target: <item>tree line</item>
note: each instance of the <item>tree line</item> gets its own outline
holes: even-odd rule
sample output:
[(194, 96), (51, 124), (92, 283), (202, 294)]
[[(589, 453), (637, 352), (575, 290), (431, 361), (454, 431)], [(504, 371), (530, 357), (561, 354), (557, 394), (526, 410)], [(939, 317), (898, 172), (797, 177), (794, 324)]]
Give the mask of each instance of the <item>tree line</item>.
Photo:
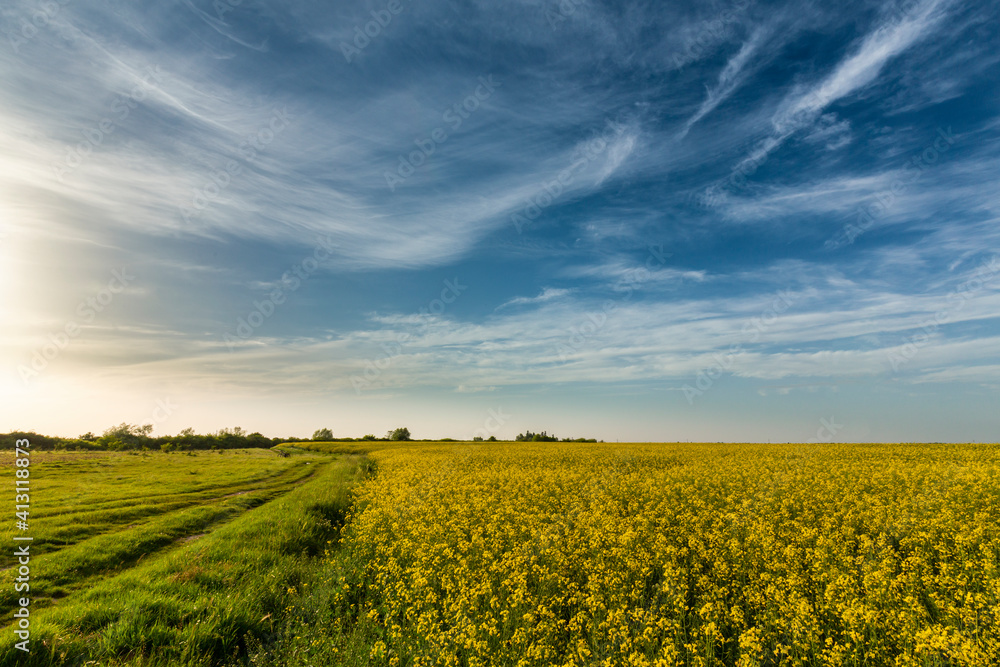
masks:
[(102, 451), (147, 450), (157, 449), (162, 451), (224, 449), (269, 448), (282, 442), (302, 441), (302, 438), (268, 438), (257, 432), (249, 433), (239, 427), (224, 428), (217, 432), (206, 434), (196, 434), (193, 429), (188, 428), (173, 436), (152, 436), (152, 425), (134, 425), (123, 423), (105, 430), (99, 437), (90, 431), (75, 438), (42, 435), (34, 432), (16, 431), (0, 435), (0, 449), (12, 449), (18, 439), (29, 439), (32, 449), (49, 450), (85, 450)]
[[(191, 428), (186, 428), (176, 435), (152, 436), (152, 424), (138, 425), (122, 423), (107, 429), (99, 437), (90, 431), (75, 438), (48, 436), (29, 431), (14, 431), (0, 435), (0, 449), (13, 449), (17, 440), (28, 439), (33, 449), (48, 450), (83, 450), (106, 451), (147, 450), (174, 451), (226, 449), (269, 448), (284, 442), (305, 442), (312, 441), (335, 442), (374, 441), (411, 441), (412, 437), (409, 428), (401, 427), (390, 430), (382, 438), (369, 433), (361, 438), (335, 437), (329, 427), (316, 430), (311, 438), (288, 437), (280, 438), (269, 438), (258, 432), (249, 433), (240, 427), (224, 428), (214, 433), (198, 434)], [(529, 430), (515, 437), (515, 441), (554, 442), (561, 440), (548, 432), (534, 433)], [(561, 442), (599, 442), (595, 439), (576, 438), (562, 438)], [(450, 437), (434, 441), (459, 442)], [(496, 438), (492, 435), (487, 441), (496, 442)], [(482, 437), (475, 437), (474, 441), (482, 441)]]
[(538, 433), (534, 433), (529, 430), (524, 433), (520, 434), (515, 437), (515, 441), (544, 442), (570, 442), (597, 443), (599, 440), (584, 438), (563, 438), (561, 439), (554, 435), (550, 435), (545, 431)]

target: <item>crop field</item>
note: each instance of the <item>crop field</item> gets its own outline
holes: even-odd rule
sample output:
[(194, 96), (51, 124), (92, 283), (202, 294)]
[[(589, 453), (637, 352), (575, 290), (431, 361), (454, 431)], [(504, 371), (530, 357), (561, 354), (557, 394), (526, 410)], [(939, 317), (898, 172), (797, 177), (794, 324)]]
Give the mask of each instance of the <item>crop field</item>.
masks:
[(346, 544), (355, 566), (341, 569), (336, 595), (341, 611), (379, 629), (371, 638), (373, 660), (390, 665), (990, 665), (1000, 656), (1000, 474), (996, 445), (577, 445), (560, 443), (388, 450), (371, 455), (380, 472), (360, 488), (357, 513), (346, 529)]
[[(610, 665), (761, 666), (767, 665), (986, 666), (1000, 657), (1000, 448), (996, 445), (844, 445), (485, 443), (373, 443), (284, 444), (285, 458), (267, 450), (218, 453), (39, 453), (31, 468), (37, 507), (32, 578), (34, 650), (28, 660), (15, 652), (9, 627), (0, 639), (0, 664), (361, 666)], [(10, 585), (3, 590), (6, 626), (13, 597)]]

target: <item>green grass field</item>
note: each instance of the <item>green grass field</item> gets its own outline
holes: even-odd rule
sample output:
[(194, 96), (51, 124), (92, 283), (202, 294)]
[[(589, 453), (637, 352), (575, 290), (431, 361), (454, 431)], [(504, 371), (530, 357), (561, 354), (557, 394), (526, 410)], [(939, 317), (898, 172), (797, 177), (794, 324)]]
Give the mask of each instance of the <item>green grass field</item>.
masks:
[[(246, 641), (266, 642), (274, 637), (289, 604), (316, 568), (326, 548), (335, 538), (350, 504), (349, 491), (361, 471), (361, 456), (324, 456), (306, 453), (283, 457), (269, 450), (241, 450), (224, 452), (176, 453), (32, 453), (31, 573), (31, 655), (16, 650), (9, 626), (0, 635), (0, 665), (107, 664), (217, 665), (246, 650)], [(3, 626), (11, 622), (16, 595), (11, 585), (2, 587)], [(0, 554), (0, 569), (14, 566), (13, 548)], [(5, 522), (4, 543), (12, 544), (12, 522)], [(13, 455), (4, 452), (2, 460), (8, 470)]]

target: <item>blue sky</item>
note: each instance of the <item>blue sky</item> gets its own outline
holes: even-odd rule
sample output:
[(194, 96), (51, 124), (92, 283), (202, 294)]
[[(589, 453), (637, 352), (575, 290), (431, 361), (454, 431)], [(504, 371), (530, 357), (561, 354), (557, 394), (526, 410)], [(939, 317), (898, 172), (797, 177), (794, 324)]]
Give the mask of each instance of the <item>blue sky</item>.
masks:
[(72, 435), (121, 422), (154, 423), (157, 433), (238, 425), (270, 435), (308, 435), (321, 426), (347, 437), (407, 425), (416, 437), (512, 436), (526, 429), (615, 440), (997, 440), (1000, 377), (1000, 44), (996, 4), (936, 1), (819, 3), (750, 1), (698, 3), (358, 1), (333, 3), (183, 0), (163, 3), (12, 0), (0, 8), (0, 318), (2, 428)]

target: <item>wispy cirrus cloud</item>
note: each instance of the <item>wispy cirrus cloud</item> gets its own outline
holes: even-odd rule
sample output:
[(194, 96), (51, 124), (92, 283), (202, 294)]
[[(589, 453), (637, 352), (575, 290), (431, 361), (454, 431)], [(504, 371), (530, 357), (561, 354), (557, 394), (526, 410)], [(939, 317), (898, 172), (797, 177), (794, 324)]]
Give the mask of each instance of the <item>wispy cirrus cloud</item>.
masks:
[(566, 289), (546, 287), (541, 293), (534, 297), (516, 297), (498, 306), (497, 310), (514, 306), (531, 305), (547, 302), (564, 297), (570, 294), (571, 290)]
[(830, 75), (813, 85), (797, 92), (787, 98), (772, 120), (772, 133), (761, 141), (751, 155), (736, 166), (737, 171), (748, 161), (759, 163), (794, 133), (814, 123), (824, 110), (834, 103), (860, 90), (874, 82), (888, 62), (930, 35), (943, 18), (948, 3), (944, 0), (925, 0), (900, 18), (890, 18), (870, 32), (851, 55), (841, 61)]
[(740, 49), (727, 63), (719, 75), (716, 85), (708, 89), (706, 97), (697, 110), (685, 123), (678, 135), (678, 139), (683, 139), (694, 125), (711, 112), (734, 92), (748, 77), (749, 73), (744, 71), (747, 67), (750, 60), (755, 56), (766, 39), (768, 30), (764, 29), (758, 29), (744, 42)]

